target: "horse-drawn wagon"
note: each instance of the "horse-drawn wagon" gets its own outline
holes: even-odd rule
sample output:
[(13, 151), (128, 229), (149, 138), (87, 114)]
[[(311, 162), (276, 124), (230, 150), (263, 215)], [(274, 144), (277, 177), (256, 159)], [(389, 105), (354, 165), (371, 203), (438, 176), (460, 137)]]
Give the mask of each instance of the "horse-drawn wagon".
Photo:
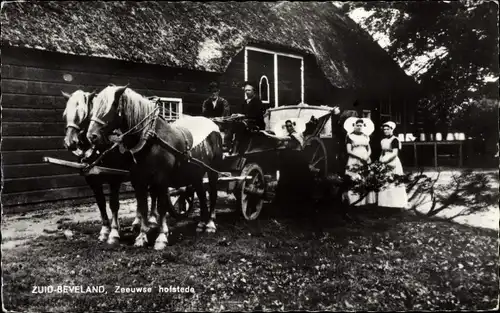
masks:
[[(221, 189), (234, 195), (245, 219), (254, 221), (259, 215), (265, 201), (270, 200), (273, 194), (269, 189), (269, 183), (274, 180), (279, 179), (277, 173), (280, 166), (280, 154), (291, 148), (281, 140), (275, 138), (283, 138), (290, 136), (285, 129), (285, 122), (289, 121), (293, 123), (295, 130), (303, 139), (299, 151), (309, 170), (316, 179), (325, 179), (328, 171), (328, 153), (323, 139), (332, 137), (332, 125), (331, 120), (335, 109), (325, 106), (295, 105), (269, 109), (265, 115), (266, 130), (262, 131), (253, 131), (247, 128), (243, 116), (237, 114), (230, 117), (212, 119), (223, 128), (235, 132), (244, 132), (243, 136), (244, 140), (239, 141), (233, 153), (225, 155), (222, 166), (220, 169), (225, 175), (219, 179), (222, 184)], [(189, 214), (193, 207), (193, 193), (184, 188), (175, 203), (173, 215), (178, 217)]]
[[(246, 140), (242, 141), (236, 151), (230, 154), (225, 154), (220, 168), (215, 169), (194, 158), (188, 158), (189, 162), (197, 163), (211, 171), (217, 171), (219, 175), (219, 189), (234, 194), (245, 219), (253, 220), (258, 217), (265, 201), (270, 199), (272, 195), (269, 191), (269, 182), (278, 178), (276, 174), (279, 167), (279, 155), (290, 148), (276, 137), (285, 137), (289, 135), (285, 129), (285, 122), (289, 121), (293, 123), (296, 133), (300, 134), (303, 139), (300, 146), (300, 151), (311, 173), (318, 179), (326, 178), (328, 170), (328, 154), (323, 139), (332, 137), (332, 125), (331, 120), (334, 113), (333, 108), (325, 106), (311, 106), (303, 104), (302, 105), (288, 106), (269, 109), (265, 115), (266, 130), (262, 131), (253, 131), (245, 127), (244, 117), (240, 115), (235, 115), (225, 118), (214, 118), (213, 121), (224, 129), (244, 131)], [(179, 188), (169, 188), (171, 198), (173, 206), (170, 214), (178, 218), (188, 216), (194, 206), (194, 190), (189, 186), (183, 186)], [(45, 158), (45, 162), (74, 168), (81, 171), (82, 175), (95, 175), (104, 174), (127, 175), (127, 171), (100, 166), (97, 161), (90, 165), (51, 158)], [(185, 118), (182, 112), (171, 112), (168, 98), (151, 97), (150, 101), (154, 102), (159, 110), (159, 116), (172, 123), (172, 115), (180, 119)], [(209, 181), (205, 177), (204, 184)]]

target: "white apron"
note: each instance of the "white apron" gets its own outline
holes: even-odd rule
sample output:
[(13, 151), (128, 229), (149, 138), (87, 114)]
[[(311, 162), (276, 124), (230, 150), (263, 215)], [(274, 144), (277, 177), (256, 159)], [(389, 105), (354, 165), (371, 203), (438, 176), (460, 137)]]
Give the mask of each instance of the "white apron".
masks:
[[(381, 207), (385, 207), (406, 208), (408, 204), (408, 200), (406, 190), (404, 184), (397, 185), (394, 183), (390, 183), (383, 188), (378, 194), (378, 200), (377, 204)], [(401, 175), (405, 174), (403, 172), (402, 163), (397, 155), (393, 160), (388, 163), (388, 165), (394, 167), (393, 171), (388, 175), (394, 174)], [(381, 148), (382, 150), (380, 158), (382, 158), (384, 155), (393, 150), (392, 146), (392, 142), (396, 137), (392, 136), (391, 138), (386, 138), (381, 141)], [(398, 151), (402, 148), (398, 147)]]

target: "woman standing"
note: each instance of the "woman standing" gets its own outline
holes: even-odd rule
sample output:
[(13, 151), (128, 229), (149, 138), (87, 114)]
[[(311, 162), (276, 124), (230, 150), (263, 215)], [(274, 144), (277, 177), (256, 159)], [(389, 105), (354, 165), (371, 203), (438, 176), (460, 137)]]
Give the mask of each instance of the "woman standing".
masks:
[[(370, 140), (369, 136), (373, 132), (374, 128), (373, 123), (368, 118), (361, 118), (349, 117), (344, 124), (344, 128), (348, 134), (346, 138), (347, 154), (348, 159), (347, 161), (345, 174), (353, 181), (358, 181), (362, 179), (359, 174), (355, 172), (354, 168), (360, 166), (371, 163), (371, 153)], [(351, 205), (359, 206), (363, 205), (376, 203), (376, 195), (373, 191), (365, 195), (361, 195), (353, 191), (349, 190), (345, 194), (345, 200)]]
[[(390, 174), (403, 175), (403, 170), (401, 162), (398, 156), (398, 153), (401, 149), (401, 145), (398, 139), (393, 134), (396, 124), (390, 121), (383, 124), (383, 129), (384, 137), (381, 141), (381, 153), (379, 161), (393, 168)], [(394, 183), (390, 183), (382, 189), (378, 194), (378, 206), (382, 207), (406, 208), (408, 201), (406, 190), (404, 184), (397, 185)]]

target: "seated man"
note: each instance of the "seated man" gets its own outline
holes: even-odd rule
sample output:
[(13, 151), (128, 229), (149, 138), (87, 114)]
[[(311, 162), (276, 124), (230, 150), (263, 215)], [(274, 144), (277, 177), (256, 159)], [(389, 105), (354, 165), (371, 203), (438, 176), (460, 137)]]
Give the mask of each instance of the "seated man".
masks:
[(304, 141), (304, 136), (300, 133), (295, 130), (295, 123), (288, 119), (285, 123), (285, 127), (288, 134), (284, 136), (280, 136), (272, 135), (265, 131), (261, 131), (266, 137), (272, 138), (285, 143), (288, 148), (295, 150), (300, 150), (299, 151), (303, 149)]
[[(226, 117), (230, 116), (230, 106), (227, 100), (220, 96), (220, 90), (219, 86), (217, 82), (210, 82), (208, 90), (212, 95), (204, 101), (202, 105), (202, 116), (209, 118), (215, 118)], [(232, 133), (227, 129), (220, 129), (225, 133), (224, 138), (224, 150), (227, 150), (227, 144), (231, 142), (232, 138)]]
[(256, 94), (254, 85), (248, 81), (244, 83), (244, 89), (246, 97), (243, 107), (243, 115), (242, 122), (235, 124), (233, 130), (235, 134), (235, 142), (234, 144), (235, 148), (234, 150), (243, 150), (250, 140), (251, 132), (257, 131), (265, 129), (264, 115), (267, 109), (265, 106)]
[(250, 129), (257, 128), (261, 130), (265, 129), (264, 115), (266, 111), (266, 108), (260, 99), (256, 95), (255, 90), (255, 86), (249, 82), (245, 82), (244, 90), (246, 97), (245, 102), (243, 106), (243, 113), (246, 118), (246, 123)]

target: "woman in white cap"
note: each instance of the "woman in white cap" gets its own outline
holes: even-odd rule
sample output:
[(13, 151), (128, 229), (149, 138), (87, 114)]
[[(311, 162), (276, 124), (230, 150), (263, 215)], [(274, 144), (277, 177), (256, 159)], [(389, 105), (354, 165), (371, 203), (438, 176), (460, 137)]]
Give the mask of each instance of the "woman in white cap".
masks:
[[(370, 119), (351, 117), (344, 122), (344, 128), (347, 132), (346, 142), (348, 159), (347, 162), (345, 174), (349, 176), (354, 182), (363, 178), (353, 170), (354, 167), (371, 163), (371, 153), (370, 140), (369, 136), (373, 133), (374, 129), (373, 123)], [(373, 192), (368, 193), (368, 195), (361, 195), (350, 190), (348, 190), (344, 195), (345, 200), (351, 205), (360, 206), (370, 204), (374, 204), (376, 201), (376, 194)]]
[[(397, 138), (393, 134), (396, 125), (393, 121), (388, 121), (382, 125), (384, 137), (381, 141), (381, 156), (380, 154), (379, 162), (386, 164), (393, 168), (391, 173), (397, 175), (404, 175), (402, 165), (397, 153), (401, 150), (401, 144)], [(378, 201), (377, 203), (379, 207), (385, 207), (404, 208), (407, 206), (408, 200), (406, 190), (404, 184), (397, 185), (394, 183), (390, 183), (381, 190), (378, 194)]]

